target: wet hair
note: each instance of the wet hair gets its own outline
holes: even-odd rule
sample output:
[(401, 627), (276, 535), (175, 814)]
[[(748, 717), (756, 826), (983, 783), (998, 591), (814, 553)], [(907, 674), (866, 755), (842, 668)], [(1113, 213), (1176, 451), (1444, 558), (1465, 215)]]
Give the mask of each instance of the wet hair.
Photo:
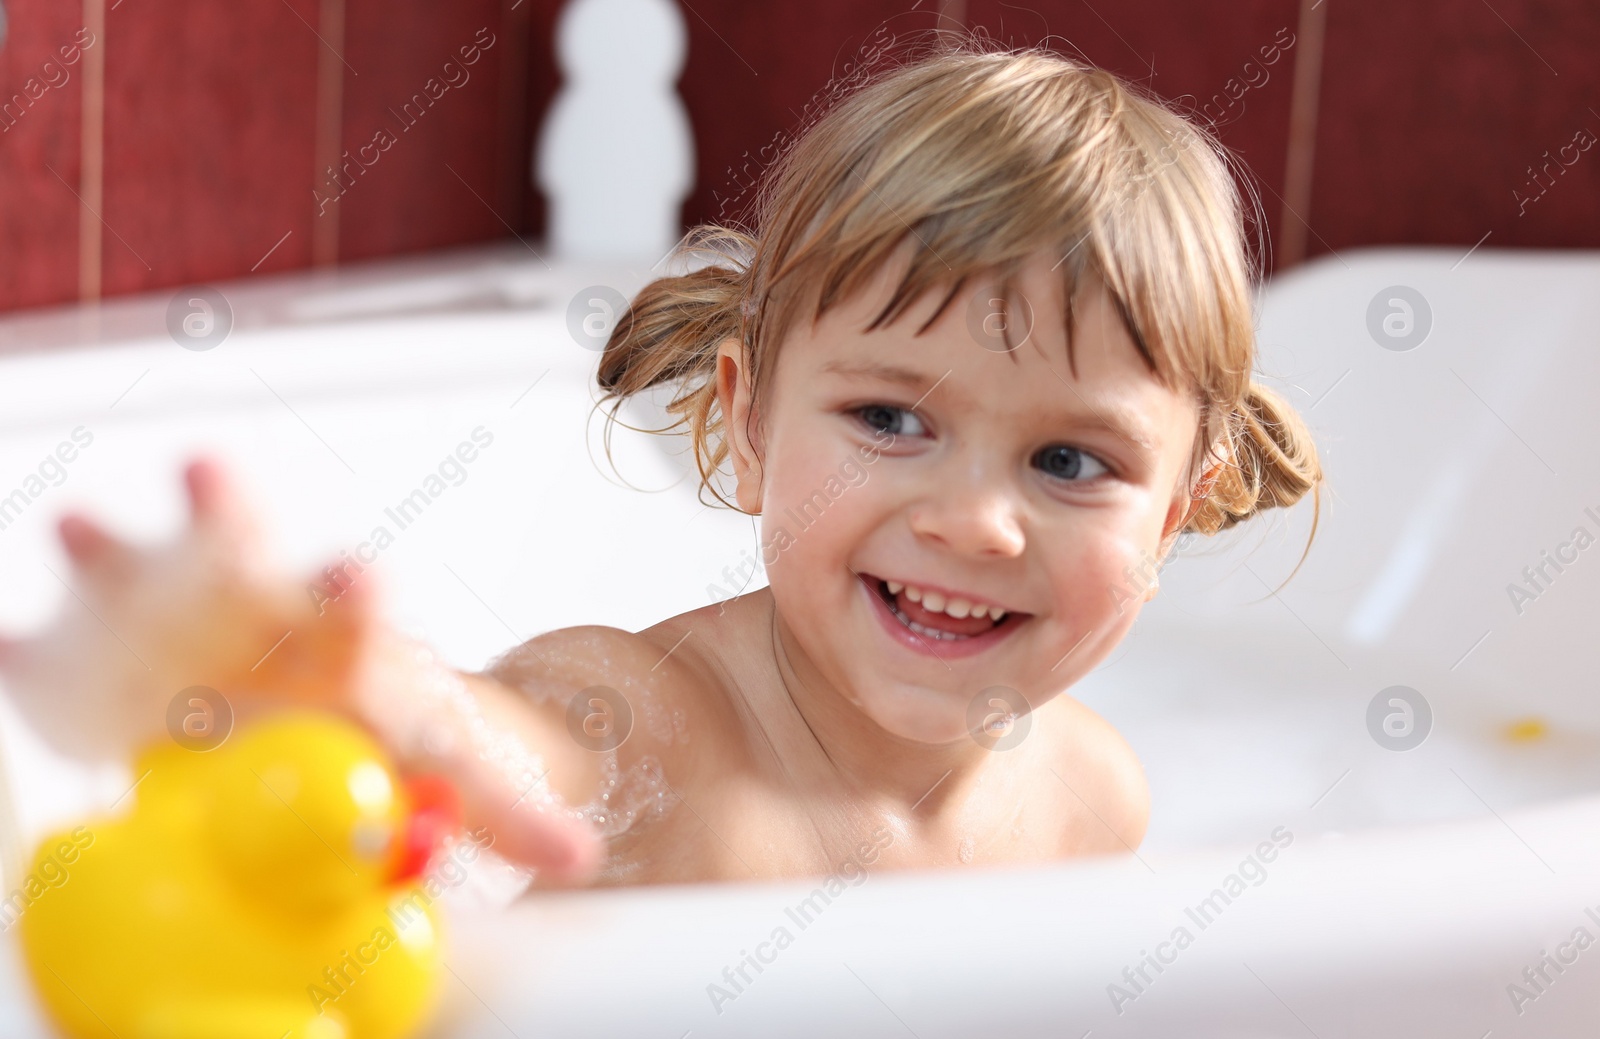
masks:
[(1201, 423), (1185, 476), (1198, 507), (1184, 529), (1208, 535), (1319, 490), (1322, 474), (1315, 446), (1295, 409), (1252, 377), (1255, 347), (1253, 293), (1260, 265), (1245, 230), (1245, 198), (1259, 228), (1260, 201), (1234, 183), (1232, 157), (1208, 130), (1133, 83), (1043, 48), (997, 49), (978, 37), (939, 35), (931, 52), (893, 62), (831, 105), (768, 168), (752, 205), (752, 229), (713, 223), (694, 228), (680, 243), (675, 257), (710, 260), (697, 269), (652, 280), (637, 294), (612, 331), (597, 368), (602, 406), (670, 381), (677, 385), (665, 434), (688, 426), (702, 487), (733, 508), (712, 483), (729, 452), (714, 378), (719, 345), (730, 337), (744, 342), (756, 402), (785, 337), (801, 319), (814, 320), (864, 287), (898, 248), (910, 247), (905, 274), (870, 330), (894, 319), (929, 290), (946, 292), (933, 324), (965, 283), (996, 278), (1007, 301), (1021, 267), (1040, 250), (1059, 256), (1071, 349), (1074, 290), (1093, 274), (1103, 283), (1149, 369), (1165, 386), (1197, 397)]

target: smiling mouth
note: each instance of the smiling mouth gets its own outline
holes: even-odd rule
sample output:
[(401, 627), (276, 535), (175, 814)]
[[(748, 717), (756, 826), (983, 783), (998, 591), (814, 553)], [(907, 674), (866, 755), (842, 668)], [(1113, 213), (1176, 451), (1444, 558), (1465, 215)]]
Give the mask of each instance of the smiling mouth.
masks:
[(927, 610), (920, 604), (909, 599), (903, 589), (899, 594), (890, 593), (886, 580), (862, 572), (861, 577), (887, 605), (891, 613), (909, 630), (925, 638), (943, 642), (959, 642), (1016, 626), (1032, 614), (1009, 611), (998, 623), (987, 617), (956, 618), (945, 613)]

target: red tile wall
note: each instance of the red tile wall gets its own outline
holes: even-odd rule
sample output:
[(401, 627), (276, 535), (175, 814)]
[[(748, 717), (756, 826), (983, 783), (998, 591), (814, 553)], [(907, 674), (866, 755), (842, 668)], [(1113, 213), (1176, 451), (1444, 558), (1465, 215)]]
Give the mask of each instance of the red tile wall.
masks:
[(30, 7), (8, 3), (9, 31), (0, 55), (0, 179), (0, 310), (33, 306), (75, 297), (78, 288), (78, 204), (72, 193), (79, 181), (79, 126), (83, 60), (81, 54), (70, 64), (62, 58), (63, 46), (71, 57), (82, 24), (75, 4), (35, 0)]
[[(1600, 139), (1600, 4), (1578, 0), (1431, 0), (1425, 3), (1379, 3), (1372, 0), (1330, 0), (1311, 223), (1326, 244), (1311, 239), (1312, 252), (1376, 243), (1446, 243), (1470, 246), (1491, 233), (1484, 246), (1600, 248), (1600, 148), (1570, 148), (1562, 161), (1559, 149), (1583, 130)], [(1525, 209), (1512, 193), (1533, 196), (1541, 189), (1529, 183), (1530, 164), (1548, 191)], [(1557, 161), (1546, 176), (1546, 150)]]
[(393, 143), (366, 149), (374, 163), (355, 178), (340, 201), (340, 259), (356, 260), (502, 237), (520, 224), (521, 189), (511, 194), (501, 173), (512, 157), (498, 146), (501, 135), (502, 76), (508, 63), (525, 64), (526, 54), (502, 22), (502, 0), (457, 0), (447, 5), (431, 0), (347, 0), (346, 57), (358, 74), (345, 77), (343, 144), (351, 157), (386, 134)]
[[(938, 24), (933, 9), (905, 10), (908, 4), (830, 0), (774, 11), (732, 0), (697, 0), (689, 17), (690, 61), (680, 86), (696, 128), (698, 183), (684, 207), (685, 223), (729, 219), (749, 199), (752, 181), (774, 154), (778, 134), (788, 134), (799, 124), (808, 102), (825, 100), (830, 79), (841, 77), (864, 49), (888, 38), (903, 41)], [(1241, 0), (1224, 8), (1153, 0), (1131, 0), (1094, 9), (1081, 2), (1018, 6), (998, 0), (972, 0), (966, 7), (967, 22), (1007, 45), (1030, 46), (1041, 42), (1140, 81), (1162, 95), (1198, 108), (1220, 97), (1213, 107), (1223, 141), (1248, 162), (1266, 186), (1258, 191), (1270, 216), (1276, 220), (1282, 183), (1294, 49), (1280, 50), (1273, 64), (1251, 69), (1249, 78), (1260, 84), (1229, 105), (1226, 88), (1252, 58), (1260, 66), (1262, 48), (1294, 37), (1298, 15), (1296, 0)]]
[[(315, 92), (317, 0), (264, 0), (219, 4), (211, 0), (125, 0), (114, 7), (107, 1), (105, 38), (104, 197), (103, 277), (105, 295), (245, 275), (288, 230), (294, 232), (256, 271), (261, 274), (305, 265), (309, 256), (307, 189), (312, 162)], [(29, 9), (14, 3), (13, 20), (20, 21)]]
[[(1600, 5), (1575, 0), (1450, 0), (1329, 0), (1310, 210), (1310, 254), (1371, 244), (1427, 243), (1600, 248), (1600, 151), (1588, 143), (1600, 135)], [(323, 11), (338, 0), (106, 0), (104, 38), (93, 43), (105, 58), (103, 287), (106, 295), (300, 268), (313, 262), (317, 193), (330, 187), (316, 168), (318, 79)], [(340, 144), (354, 156), (382, 129), (394, 138), (337, 201), (337, 259), (349, 261), (518, 235), (537, 245), (545, 207), (530, 178), (532, 141), (558, 86), (552, 47), (559, 0), (344, 0)], [(1281, 212), (1293, 63), (1299, 52), (1299, 0), (1242, 0), (1223, 6), (1160, 0), (1047, 0), (1021, 5), (998, 0), (945, 0), (944, 7), (1007, 44), (1045, 43), (1144, 82), (1162, 96), (1199, 109), (1251, 82), (1231, 107), (1212, 106), (1223, 141), (1248, 164), (1274, 240)], [(932, 28), (938, 15), (929, 0), (818, 0), (804, 4), (700, 0), (683, 6), (690, 51), (680, 89), (694, 124), (698, 183), (682, 209), (685, 224), (737, 217), (782, 135), (794, 132), (869, 45)], [(85, 21), (82, 0), (5, 0), (10, 26), (0, 62), (0, 118), (0, 310), (64, 302), (78, 298), (83, 64), (61, 61)], [(405, 101), (428, 91), (439, 96), (410, 130), (398, 114)], [(1273, 65), (1260, 55), (1289, 35), (1297, 39)], [(467, 65), (460, 48), (477, 47), (477, 62)]]
[[(104, 296), (302, 268), (312, 264), (318, 220), (337, 220), (337, 260), (352, 261), (522, 234), (536, 240), (544, 209), (529, 178), (533, 129), (557, 86), (551, 51), (556, 4), (548, 0), (348, 0), (324, 5), (323, 0), (106, 0), (104, 31), (94, 44), (105, 58), (102, 203), (99, 208)], [(79, 299), (83, 95), (81, 63), (60, 68), (59, 47), (72, 44), (87, 15), (81, 3), (58, 0), (5, 0), (10, 32), (0, 52), (0, 104), (16, 96), (0, 128), (0, 311)], [(341, 27), (323, 24), (324, 11), (344, 9), (339, 141), (352, 157), (344, 189), (317, 166), (318, 68)], [(419, 96), (430, 105), (408, 128), (402, 107)], [(61, 85), (28, 91), (54, 54), (49, 76)], [(391, 135), (385, 149), (372, 149), (362, 150), (381, 130)], [(320, 207), (316, 193), (337, 199)]]
[[(1309, 255), (1355, 246), (1409, 243), (1472, 245), (1492, 230), (1487, 245), (1600, 248), (1600, 149), (1584, 151), (1573, 136), (1600, 131), (1600, 4), (1579, 0), (1326, 0), (1327, 16), (1308, 235)], [(1146, 83), (1165, 98), (1199, 107), (1219, 95), (1242, 94), (1219, 121), (1220, 138), (1250, 166), (1273, 244), (1279, 240), (1294, 60), (1299, 52), (1299, 0), (1240, 0), (1224, 5), (1158, 0), (1034, 0), (967, 0), (965, 22), (1010, 45), (1047, 44)], [(777, 134), (793, 130), (805, 103), (882, 24), (895, 33), (933, 26), (932, 5), (826, 0), (774, 10), (731, 0), (696, 0), (687, 18), (691, 56), (681, 87), (695, 124), (699, 183), (683, 209), (686, 224), (725, 217)], [(1297, 41), (1277, 63), (1263, 69), (1260, 53), (1285, 28)], [(1538, 192), (1528, 176), (1531, 163), (1547, 190), (1525, 208), (1512, 195)]]

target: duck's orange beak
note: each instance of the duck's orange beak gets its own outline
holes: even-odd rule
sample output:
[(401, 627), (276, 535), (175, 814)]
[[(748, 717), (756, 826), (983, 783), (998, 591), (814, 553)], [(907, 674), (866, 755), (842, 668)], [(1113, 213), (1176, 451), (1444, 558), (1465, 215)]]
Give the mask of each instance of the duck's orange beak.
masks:
[(401, 849), (391, 876), (391, 882), (402, 883), (423, 875), (434, 855), (448, 838), (460, 830), (462, 823), (462, 814), (459, 795), (447, 779), (438, 774), (421, 774), (405, 778), (404, 784), (410, 806), (401, 838)]

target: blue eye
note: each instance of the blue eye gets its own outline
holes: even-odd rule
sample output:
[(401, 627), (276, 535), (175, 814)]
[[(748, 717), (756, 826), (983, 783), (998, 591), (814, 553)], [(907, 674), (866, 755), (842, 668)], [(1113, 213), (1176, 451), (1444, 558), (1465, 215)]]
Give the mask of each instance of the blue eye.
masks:
[[(870, 428), (877, 432), (886, 432), (896, 436), (911, 436), (924, 435), (926, 431), (921, 422), (912, 412), (895, 406), (876, 404), (871, 404), (855, 409), (855, 413)], [(907, 430), (901, 427), (907, 418), (915, 424), (916, 430)]]
[[(1110, 473), (1109, 467), (1095, 456), (1078, 448), (1066, 445), (1053, 445), (1038, 452), (1034, 457), (1035, 464), (1053, 478), (1066, 482), (1086, 482)], [(927, 435), (927, 428), (912, 411), (897, 406), (880, 404), (869, 404), (850, 410), (852, 414), (876, 433), (887, 433), (897, 437)]]
[(1065, 445), (1055, 445), (1041, 451), (1035, 457), (1039, 467), (1053, 477), (1070, 482), (1080, 482), (1093, 479), (1110, 471), (1099, 459), (1079, 449)]

